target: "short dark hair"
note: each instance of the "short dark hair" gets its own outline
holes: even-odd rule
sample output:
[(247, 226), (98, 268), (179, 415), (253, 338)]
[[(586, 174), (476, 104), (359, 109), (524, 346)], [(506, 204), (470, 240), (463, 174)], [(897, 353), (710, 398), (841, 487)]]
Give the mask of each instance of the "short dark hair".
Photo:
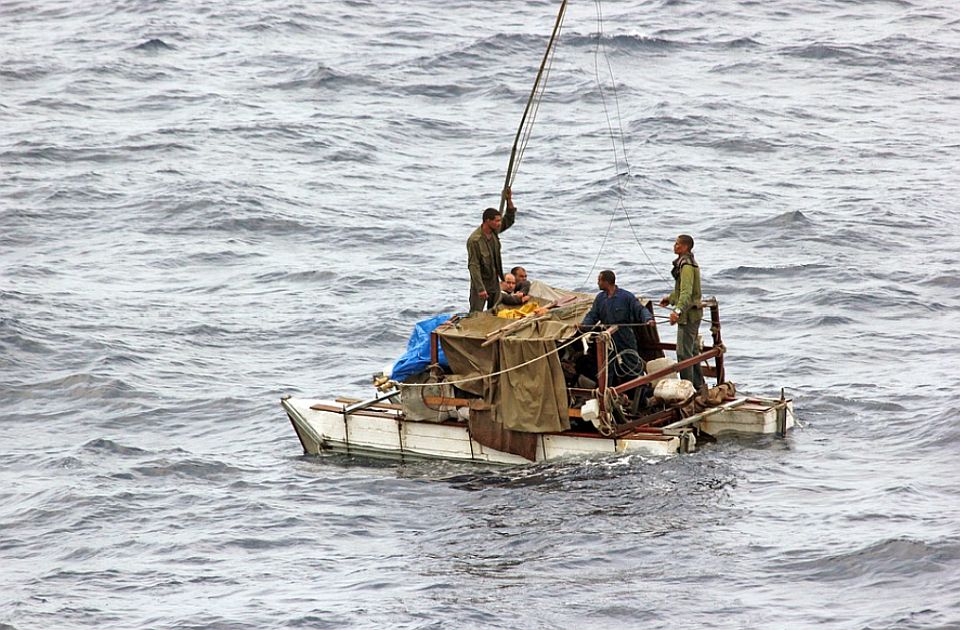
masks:
[(482, 221), (485, 222), (492, 219), (501, 215), (498, 209), (491, 207), (489, 207), (484, 210), (482, 217)]
[(516, 276), (518, 270), (526, 270), (521, 266), (514, 266), (510, 271), (510, 273)]
[(600, 272), (599, 277), (608, 283), (612, 284), (616, 284), (616, 277), (614, 272), (610, 270), (604, 270)]
[(692, 236), (684, 234), (680, 234), (677, 238), (678, 241), (682, 243), (688, 247), (688, 249), (692, 250), (694, 246), (694, 240)]

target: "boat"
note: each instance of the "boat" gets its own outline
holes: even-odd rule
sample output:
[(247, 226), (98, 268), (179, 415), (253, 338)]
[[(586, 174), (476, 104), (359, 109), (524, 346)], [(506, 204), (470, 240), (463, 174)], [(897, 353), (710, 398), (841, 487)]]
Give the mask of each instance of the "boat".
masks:
[[(696, 355), (678, 363), (667, 356), (677, 345), (660, 341), (652, 300), (638, 298), (651, 315), (651, 322), (629, 326), (636, 337), (639, 370), (626, 371), (612, 339), (619, 326), (579, 326), (594, 297), (533, 281), (528, 295), (538, 307), (504, 312), (478, 312), (467, 315), (442, 315), (417, 324), (406, 354), (388, 372), (373, 379), (378, 393), (367, 400), (283, 397), (280, 401), (306, 454), (333, 453), (400, 460), (433, 459), (511, 465), (571, 458), (638, 453), (652, 457), (689, 453), (727, 433), (785, 434), (797, 423), (793, 402), (781, 391), (779, 398), (742, 395), (726, 377), (719, 305), (715, 298), (704, 299), (700, 306), (709, 316), (711, 341)], [(542, 93), (542, 79), (564, 15), (567, 0), (563, 1), (518, 131), (508, 164), (505, 192), (517, 171), (516, 152), (531, 110)], [(715, 384), (695, 392), (691, 383), (678, 378), (680, 371), (696, 364)]]
[[(415, 349), (412, 354), (424, 355), (409, 378), (399, 381), (384, 377), (376, 381), (380, 393), (367, 400), (338, 398), (332, 400), (283, 397), (281, 402), (306, 454), (334, 453), (396, 460), (437, 459), (511, 465), (573, 457), (639, 453), (650, 457), (694, 452), (700, 444), (728, 433), (785, 435), (797, 422), (792, 400), (781, 394), (779, 398), (740, 395), (726, 378), (719, 306), (715, 298), (702, 301), (709, 311), (712, 343), (692, 358), (676, 363), (664, 354), (677, 346), (660, 340), (655, 322), (634, 328), (646, 372), (613, 386), (607, 355), (616, 326), (583, 332), (577, 326), (590, 305), (590, 296), (556, 289), (534, 280), (530, 295), (551, 306), (523, 319), (506, 319), (487, 312), (451, 317), (423, 335), (426, 351)], [(693, 394), (692, 384), (677, 378), (680, 369), (699, 363), (706, 377), (717, 380), (713, 387)], [(592, 360), (596, 382), (579, 373), (574, 365)], [(653, 309), (652, 301), (640, 298), (644, 308)]]

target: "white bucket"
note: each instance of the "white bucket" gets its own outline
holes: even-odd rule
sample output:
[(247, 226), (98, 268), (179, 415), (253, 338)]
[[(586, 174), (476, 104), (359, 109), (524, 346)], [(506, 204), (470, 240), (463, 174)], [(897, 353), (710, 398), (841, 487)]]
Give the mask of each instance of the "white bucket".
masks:
[(658, 398), (668, 403), (675, 402), (681, 402), (693, 396), (696, 390), (691, 382), (686, 380), (666, 379), (659, 381), (654, 389), (654, 397)]

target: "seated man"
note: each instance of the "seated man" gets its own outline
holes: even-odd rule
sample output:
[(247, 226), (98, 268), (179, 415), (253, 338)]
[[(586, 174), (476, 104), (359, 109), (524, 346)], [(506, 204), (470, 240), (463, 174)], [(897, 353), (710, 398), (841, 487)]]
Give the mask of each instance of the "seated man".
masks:
[(515, 277), (516, 283), (515, 293), (521, 293), (524, 295), (529, 296), (531, 285), (527, 278), (527, 272), (522, 266), (516, 266), (509, 272)]
[(519, 306), (528, 302), (530, 298), (528, 294), (517, 292), (516, 287), (517, 282), (513, 273), (507, 273), (500, 285), (501, 288), (500, 303), (507, 306)]
[(580, 328), (588, 328), (597, 324), (603, 324), (607, 326), (621, 325), (612, 336), (614, 344), (613, 352), (608, 354), (608, 369), (607, 382), (611, 385), (623, 383), (641, 373), (640, 357), (638, 351), (636, 334), (630, 324), (647, 324), (653, 321), (652, 315), (631, 292), (617, 287), (615, 273), (609, 270), (603, 270), (598, 277), (598, 287), (601, 291), (597, 295), (590, 310), (580, 324)]

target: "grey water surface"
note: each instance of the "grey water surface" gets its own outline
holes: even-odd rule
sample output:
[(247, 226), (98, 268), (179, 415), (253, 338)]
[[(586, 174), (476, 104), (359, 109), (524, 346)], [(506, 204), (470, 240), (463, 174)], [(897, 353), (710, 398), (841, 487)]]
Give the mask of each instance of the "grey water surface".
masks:
[(794, 397), (803, 426), (787, 438), (734, 436), (686, 457), (629, 457), (501, 469), (446, 463), (396, 464), (305, 455), (278, 403), (281, 395), (370, 396), (370, 376), (400, 355), (415, 320), (467, 307), (464, 239), (499, 195), (513, 138), (555, 17), (557, 2), (290, 0), (219, 2), (4, 0), (0, 19), (0, 628), (960, 628), (960, 216), (960, 10), (946, 0), (766, 0), (572, 2), (514, 187), (519, 220), (503, 237), (504, 261), (556, 286), (591, 289), (598, 269), (613, 268), (626, 289), (657, 298), (668, 292), (672, 241), (679, 231), (695, 235), (705, 292), (720, 299), (729, 374), (742, 391)]

